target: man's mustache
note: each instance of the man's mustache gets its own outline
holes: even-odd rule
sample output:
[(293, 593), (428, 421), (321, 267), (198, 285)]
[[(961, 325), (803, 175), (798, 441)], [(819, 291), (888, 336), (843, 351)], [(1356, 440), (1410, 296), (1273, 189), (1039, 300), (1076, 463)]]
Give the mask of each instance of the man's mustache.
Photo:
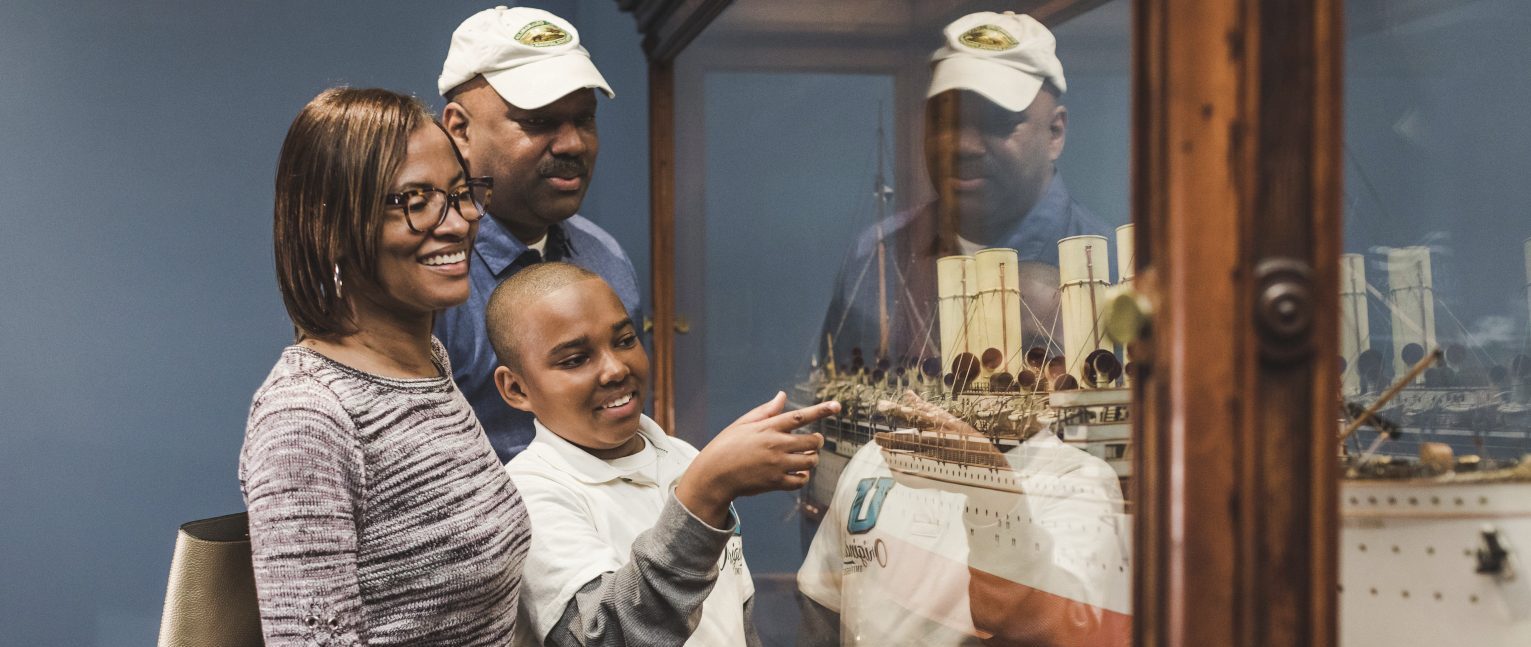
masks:
[(537, 167), (538, 174), (543, 177), (561, 177), (565, 178), (588, 175), (588, 167), (581, 159), (572, 157), (555, 157), (540, 162)]

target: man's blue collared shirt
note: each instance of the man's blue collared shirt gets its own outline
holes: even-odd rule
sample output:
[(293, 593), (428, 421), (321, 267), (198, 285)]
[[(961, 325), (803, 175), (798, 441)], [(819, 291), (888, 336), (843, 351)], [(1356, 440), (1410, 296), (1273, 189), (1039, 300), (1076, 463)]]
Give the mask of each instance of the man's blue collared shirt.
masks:
[(544, 255), (540, 255), (510, 233), (502, 223), (491, 217), (481, 219), (469, 272), (471, 291), (467, 302), (438, 314), (434, 333), (446, 347), (452, 364), (454, 380), (471, 405), (500, 460), (505, 462), (525, 448), (535, 436), (532, 415), (512, 408), (501, 399), (494, 384), (493, 374), (498, 362), (487, 334), (485, 312), (489, 296), (499, 283), (525, 267), (542, 260), (558, 260), (577, 264), (602, 276), (611, 286), (635, 321), (640, 320), (640, 299), (635, 271), (629, 259), (614, 239), (596, 224), (577, 214), (550, 228)]

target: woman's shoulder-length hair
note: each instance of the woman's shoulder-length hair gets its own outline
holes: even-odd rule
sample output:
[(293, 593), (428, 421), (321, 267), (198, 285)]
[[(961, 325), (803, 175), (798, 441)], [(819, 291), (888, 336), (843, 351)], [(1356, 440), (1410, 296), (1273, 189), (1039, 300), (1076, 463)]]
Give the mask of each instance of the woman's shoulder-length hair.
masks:
[(276, 174), (273, 237), (277, 278), (284, 305), (299, 337), (331, 338), (355, 332), (342, 292), (346, 277), (376, 285), (376, 247), (381, 226), (384, 197), (404, 162), (410, 135), (420, 126), (434, 123), (433, 117), (419, 99), (386, 90), (339, 87), (325, 90), (304, 106), (292, 123), (281, 148)]

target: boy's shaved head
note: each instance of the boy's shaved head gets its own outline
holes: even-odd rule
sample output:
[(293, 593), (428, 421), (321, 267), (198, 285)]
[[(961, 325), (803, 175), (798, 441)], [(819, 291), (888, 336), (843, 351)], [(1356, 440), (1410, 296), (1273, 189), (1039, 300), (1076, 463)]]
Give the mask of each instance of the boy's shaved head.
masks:
[(598, 275), (566, 263), (545, 263), (526, 268), (500, 284), (490, 297), (486, 310), (489, 337), (502, 364), (494, 369), (495, 385), (506, 405), (532, 413), (548, 430), (602, 459), (629, 455), (644, 446), (639, 434), (650, 365), (630, 314), (616, 293)]
[(552, 261), (535, 264), (514, 274), (496, 287), (488, 302), (485, 315), (488, 335), (492, 346), (501, 364), (515, 370), (520, 370), (519, 350), (515, 344), (515, 331), (521, 328), (517, 319), (524, 306), (545, 295), (564, 287), (581, 281), (601, 278), (598, 274), (577, 265), (559, 261)]

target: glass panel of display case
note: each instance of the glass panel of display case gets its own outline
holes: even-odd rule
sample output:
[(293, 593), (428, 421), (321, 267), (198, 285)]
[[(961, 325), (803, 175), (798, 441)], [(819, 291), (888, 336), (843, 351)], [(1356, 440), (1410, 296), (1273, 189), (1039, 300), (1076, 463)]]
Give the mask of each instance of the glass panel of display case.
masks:
[(699, 446), (741, 414), (783, 390), (794, 407), (838, 399), (843, 412), (810, 428), (826, 437), (818, 468), (802, 491), (754, 496), (739, 502), (746, 558), (755, 581), (757, 626), (767, 644), (957, 645), (963, 643), (1128, 645), (1131, 623), (1130, 411), (1130, 357), (1105, 334), (1099, 318), (1110, 289), (1132, 276), (1128, 197), (1131, 5), (1126, 0), (1019, 4), (1049, 7), (1041, 22), (975, 2), (736, 0), (675, 60), (676, 148), (676, 434)]
[(1360, 647), (1450, 643), (1505, 647), (1531, 644), (1531, 576), (1523, 551), (1531, 548), (1531, 438), (1531, 359), (1527, 294), (1531, 281), (1531, 183), (1526, 182), (1531, 126), (1516, 108), (1531, 101), (1530, 42), (1531, 5), (1513, 0), (1353, 0), (1347, 3), (1345, 91), (1345, 252), (1341, 264), (1342, 343), (1340, 601), (1341, 646)]

